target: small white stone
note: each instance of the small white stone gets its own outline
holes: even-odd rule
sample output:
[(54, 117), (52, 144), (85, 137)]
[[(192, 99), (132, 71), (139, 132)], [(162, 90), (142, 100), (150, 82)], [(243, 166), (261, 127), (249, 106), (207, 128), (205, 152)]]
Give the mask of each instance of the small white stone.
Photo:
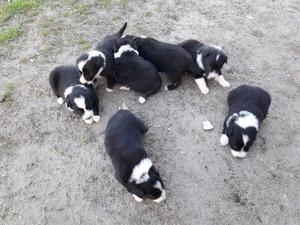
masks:
[(139, 99), (138, 99), (141, 104), (143, 104), (147, 101), (146, 100), (144, 97), (140, 96)]
[(210, 121), (204, 121), (203, 124), (203, 129), (206, 130), (210, 130), (214, 128), (214, 127), (211, 123)]

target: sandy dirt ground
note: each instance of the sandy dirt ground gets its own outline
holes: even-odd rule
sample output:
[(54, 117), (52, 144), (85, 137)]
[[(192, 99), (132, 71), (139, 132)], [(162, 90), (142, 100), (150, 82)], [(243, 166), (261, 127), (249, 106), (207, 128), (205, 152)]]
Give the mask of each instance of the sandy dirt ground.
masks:
[[(0, 46), (0, 96), (4, 93), (5, 85), (12, 82), (15, 86), (12, 103), (0, 103), (0, 225), (22, 224), (27, 225), (49, 224), (57, 225), (89, 224), (155, 225), (160, 224), (171, 225), (250, 225), (259, 224), (294, 225), (300, 222), (300, 175), (299, 132), (300, 104), (299, 100), (300, 68), (299, 56), (300, 48), (299, 24), (300, 6), (299, 1), (289, 0), (233, 0), (199, 1), (195, 0), (111, 1), (43, 1), (38, 13), (27, 18), (24, 14), (11, 19), (6, 23), (17, 24), (22, 21), (24, 28), (22, 35), (12, 42)], [(176, 90), (167, 93), (163, 88), (142, 106), (137, 101), (138, 94), (119, 90), (116, 86), (114, 93), (106, 93), (103, 81), (98, 90), (102, 107), (100, 124), (87, 125), (64, 107), (58, 105), (48, 85), (48, 74), (55, 66), (75, 63), (77, 56), (96, 45), (101, 38), (119, 29), (124, 22), (128, 21), (127, 34), (151, 36), (167, 42), (175, 43), (191, 38), (223, 46), (229, 58), (228, 63), (224, 69), (224, 75), (231, 84), (230, 88), (224, 89), (213, 81), (209, 82), (210, 93), (204, 97), (190, 76), (185, 75), (181, 86)], [(130, 109), (146, 121), (150, 129), (145, 136), (145, 147), (160, 173), (165, 184), (168, 199), (160, 204), (149, 201), (137, 203), (127, 191), (116, 181), (111, 163), (104, 149), (103, 136), (106, 122), (122, 103), (126, 102)], [(272, 101), (268, 117), (263, 123), (256, 141), (246, 159), (238, 160), (231, 156), (229, 147), (220, 147), (219, 139), (226, 110), (226, 99), (228, 91), (242, 84), (260, 85), (271, 93)], [(215, 127), (212, 131), (204, 131), (201, 124), (209, 119)], [(165, 86), (167, 81), (162, 74)]]

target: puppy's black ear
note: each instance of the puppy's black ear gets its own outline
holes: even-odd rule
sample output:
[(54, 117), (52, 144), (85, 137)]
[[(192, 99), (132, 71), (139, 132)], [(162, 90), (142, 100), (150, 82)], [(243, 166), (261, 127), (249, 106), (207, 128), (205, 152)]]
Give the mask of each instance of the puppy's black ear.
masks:
[(83, 75), (85, 78), (89, 78), (90, 76), (90, 71), (84, 66), (82, 70)]

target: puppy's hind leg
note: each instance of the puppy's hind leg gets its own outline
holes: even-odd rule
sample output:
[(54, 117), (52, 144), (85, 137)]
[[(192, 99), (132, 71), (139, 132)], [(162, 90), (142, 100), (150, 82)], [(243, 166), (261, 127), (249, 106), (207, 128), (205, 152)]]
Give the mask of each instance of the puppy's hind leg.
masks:
[(169, 80), (172, 82), (171, 84), (166, 86), (165, 88), (168, 92), (168, 90), (173, 90), (177, 88), (179, 85), (180, 87), (181, 82), (182, 82), (181, 78), (181, 74), (177, 75), (179, 74), (175, 75), (168, 75)]

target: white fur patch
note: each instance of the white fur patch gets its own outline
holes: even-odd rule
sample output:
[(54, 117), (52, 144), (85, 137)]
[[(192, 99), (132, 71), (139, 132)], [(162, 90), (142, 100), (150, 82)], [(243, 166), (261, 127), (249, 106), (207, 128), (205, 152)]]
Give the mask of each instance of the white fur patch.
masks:
[(69, 86), (71, 87), (66, 88), (64, 92), (64, 94), (65, 98), (72, 93), (74, 86)]
[(142, 202), (143, 200), (144, 199), (140, 198), (137, 196), (133, 194), (134, 199), (138, 202)]
[(206, 84), (206, 82), (204, 78), (197, 78), (199, 79), (195, 79), (195, 81), (201, 92), (206, 95), (207, 94), (209, 93), (209, 90)]
[(80, 97), (76, 98), (74, 98), (74, 102), (78, 108), (85, 110), (86, 109), (85, 98), (81, 95)]
[(155, 185), (153, 187), (160, 190), (161, 192), (161, 196), (158, 198), (154, 200), (153, 201), (157, 203), (159, 203), (165, 200), (166, 199), (166, 195), (165, 191), (162, 187), (161, 183), (158, 181), (156, 181)]
[(209, 46), (218, 50), (222, 51), (223, 50), (221, 46), (215, 45), (213, 44), (209, 44)]
[(80, 61), (77, 66), (78, 66), (78, 69), (82, 72), (84, 66), (86, 62), (87, 61)]
[(139, 99), (138, 99), (141, 104), (143, 104), (147, 101), (146, 100), (144, 97), (140, 96)]
[(217, 54), (216, 59), (217, 62), (220, 56), (220, 54)]
[(92, 117), (94, 122), (99, 122), (100, 120), (100, 116), (98, 115), (93, 115), (93, 117)]
[(88, 124), (92, 124), (93, 123), (93, 119), (91, 118), (87, 119), (84, 119), (84, 122)]
[(229, 139), (227, 135), (226, 134), (222, 134), (220, 139), (220, 143), (222, 146), (226, 146), (229, 142)]
[(139, 55), (138, 51), (133, 48), (128, 44), (124, 45), (122, 45), (118, 50), (118, 52), (114, 53), (114, 58), (116, 59), (121, 57), (123, 53), (130, 51), (134, 52), (138, 55)]
[(90, 120), (90, 118), (93, 122), (93, 116), (94, 114), (92, 110), (85, 110), (83, 116), (82, 114), (82, 119), (86, 120)]
[(239, 114), (235, 113), (230, 116), (229, 117), (226, 122), (226, 127), (228, 128), (231, 121), (233, 119), (239, 116), (237, 115)]
[(170, 91), (169, 90), (167, 85), (164, 87), (166, 91)]
[(210, 72), (207, 77), (207, 79), (210, 79), (218, 77), (218, 74), (217, 73), (213, 71), (214, 72)]
[(153, 166), (152, 161), (148, 158), (144, 158), (134, 167), (131, 175), (129, 179), (129, 182), (133, 182), (133, 181), (137, 184), (139, 184), (148, 181), (149, 179), (150, 178), (148, 173), (150, 168)]
[(100, 52), (102, 51), (93, 50), (87, 53), (88, 54), (88, 58), (86, 59), (87, 60), (81, 61), (77, 64), (79, 71), (80, 69), (81, 73), (84, 66), (91, 58), (101, 56), (103, 58), (104, 62), (104, 68), (106, 64), (106, 58), (104, 54), (105, 53)]
[(246, 146), (246, 144), (247, 144), (249, 140), (249, 136), (245, 134), (242, 134), (242, 137), (244, 146)]
[(198, 65), (200, 68), (200, 69), (205, 70), (202, 60), (202, 52), (201, 54), (197, 54), (196, 61)]
[(120, 86), (119, 90), (128, 91), (130, 90), (130, 87), (124, 86)]
[(107, 88), (106, 87), (106, 92), (111, 93), (109, 92), (113, 92), (113, 89)]
[(223, 75), (219, 75), (221, 76), (217, 76), (214, 78), (216, 82), (217, 81), (222, 87), (230, 87), (230, 83), (225, 80)]
[(231, 152), (234, 157), (238, 158), (242, 158), (246, 157), (247, 153), (248, 152), (242, 151), (244, 150), (238, 151), (236, 151), (231, 149)]
[(257, 131), (259, 128), (259, 122), (255, 115), (253, 113), (246, 111), (240, 111), (236, 120), (235, 121), (236, 124), (240, 127), (244, 129), (248, 128), (249, 127), (255, 127)]
[(63, 98), (62, 97), (58, 97), (60, 98), (57, 98), (57, 103), (59, 104), (63, 104), (64, 102)]

